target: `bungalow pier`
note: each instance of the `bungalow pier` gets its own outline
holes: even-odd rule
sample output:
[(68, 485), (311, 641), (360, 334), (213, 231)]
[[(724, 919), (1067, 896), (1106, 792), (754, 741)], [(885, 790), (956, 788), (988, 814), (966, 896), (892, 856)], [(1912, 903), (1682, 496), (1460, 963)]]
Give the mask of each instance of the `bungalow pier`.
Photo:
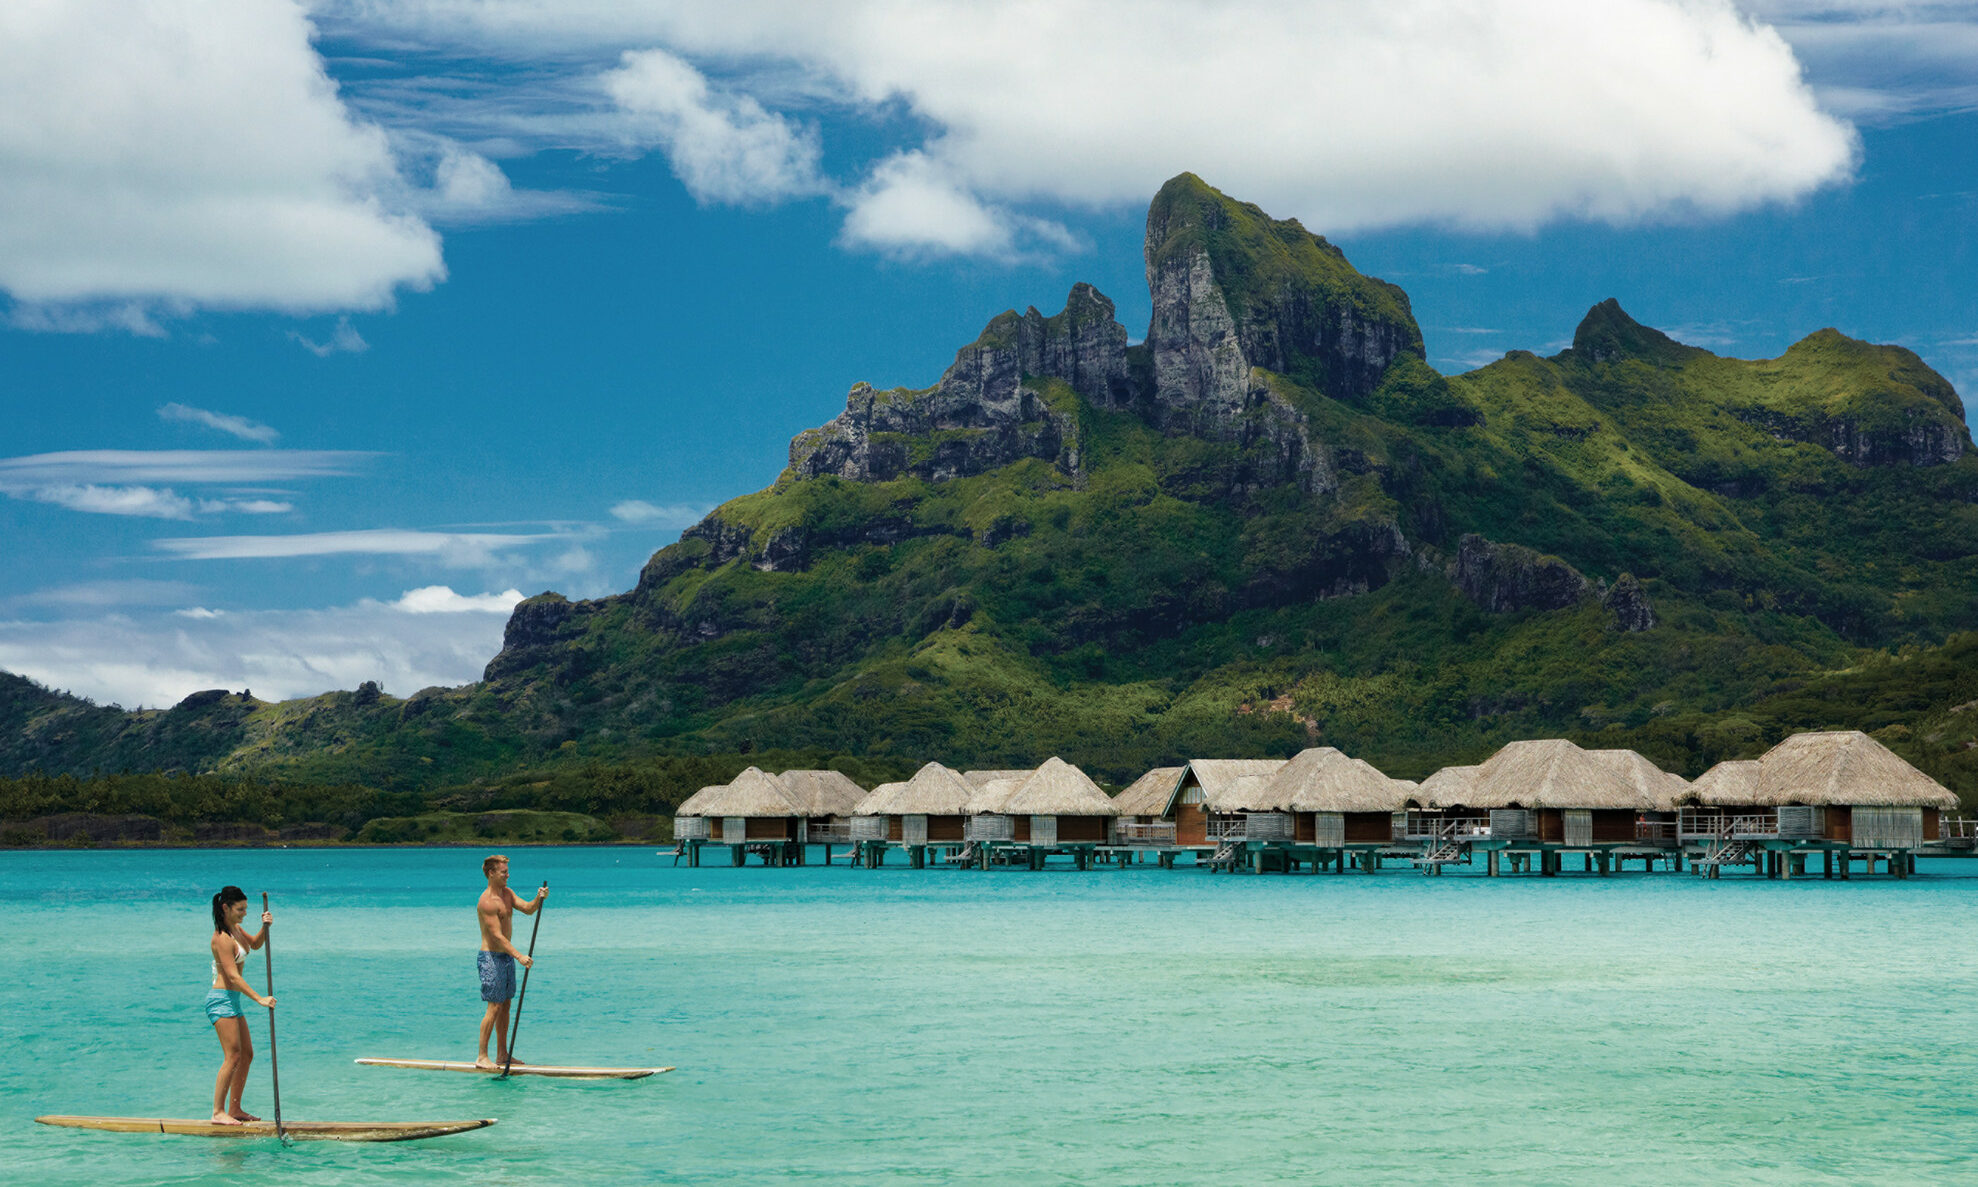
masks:
[(704, 847), (724, 844), (734, 865), (756, 855), (769, 865), (802, 864), (806, 845), (844, 843), (855, 867), (879, 868), (896, 848), (916, 870), (931, 865), (1041, 869), (1059, 861), (1081, 870), (1107, 864), (1189, 865), (1225, 872), (1369, 873), (1402, 865), (1433, 876), (1452, 866), (1481, 867), (1485, 876), (1616, 873), (1631, 865), (1720, 879), (1727, 869), (1777, 879), (1881, 873), (1900, 879), (1915, 874), (1917, 857), (1978, 857), (1978, 821), (1946, 815), (1958, 805), (1950, 792), (1864, 733), (1832, 731), (1793, 735), (1758, 759), (1723, 762), (1691, 783), (1626, 750), (1586, 750), (1560, 738), (1511, 743), (1479, 765), (1447, 767), (1420, 783), (1395, 779), (1331, 747), (1310, 748), (1289, 760), (1202, 760), (1150, 771), (1112, 798), (1076, 767), (1055, 757), (1033, 771), (957, 771), (929, 762), (909, 780), (863, 793), (837, 772), (789, 772), (773, 777), (751, 767), (729, 785), (701, 789), (676, 814), (677, 854), (698, 866)]

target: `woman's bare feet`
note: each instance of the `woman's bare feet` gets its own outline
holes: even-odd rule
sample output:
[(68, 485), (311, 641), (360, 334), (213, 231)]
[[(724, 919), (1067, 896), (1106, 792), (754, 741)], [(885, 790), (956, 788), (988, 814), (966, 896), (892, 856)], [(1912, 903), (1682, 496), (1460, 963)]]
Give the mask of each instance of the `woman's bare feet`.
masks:
[(486, 1068), (491, 1069), (500, 1066), (483, 1054), (478, 1056), (474, 1062), (474, 1066), (481, 1068)]
[(224, 1112), (215, 1112), (211, 1119), (211, 1123), (219, 1125), (241, 1125), (242, 1121)]
[(229, 1113), (232, 1117), (241, 1122), (253, 1122), (262, 1120), (262, 1118), (247, 1112), (243, 1109), (237, 1107)]

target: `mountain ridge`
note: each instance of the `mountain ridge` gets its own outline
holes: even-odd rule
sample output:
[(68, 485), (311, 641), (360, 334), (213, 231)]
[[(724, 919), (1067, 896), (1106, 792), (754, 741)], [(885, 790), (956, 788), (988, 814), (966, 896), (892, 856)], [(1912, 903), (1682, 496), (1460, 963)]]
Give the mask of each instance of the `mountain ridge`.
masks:
[[(1000, 313), (927, 389), (852, 387), (837, 418), (792, 439), (788, 467), (770, 488), (726, 502), (649, 561), (632, 590), (587, 602), (547, 592), (517, 605), (481, 684), (398, 699), (341, 692), (275, 707), (218, 701), (145, 717), (48, 703), (0, 684), (0, 771), (141, 761), (432, 783), (586, 759), (804, 749), (889, 764), (932, 755), (995, 766), (1063, 752), (1114, 778), (1177, 756), (1282, 751), (1313, 735), (1405, 771), (1521, 733), (1569, 733), (1641, 748), (1678, 770), (1736, 748), (1720, 724), (1856, 667), (1880, 648), (1935, 648), (1978, 625), (1978, 462), (1955, 390), (1911, 352), (1818, 330), (1771, 360), (1725, 359), (1638, 323), (1611, 297), (1590, 308), (1567, 349), (1546, 359), (1523, 350), (1456, 377), (1428, 368), (1406, 293), (1357, 272), (1337, 246), (1182, 174), (1153, 199), (1144, 254), (1153, 311), (1144, 341), (1132, 346), (1109, 298), (1080, 283), (1059, 314)], [(1961, 733), (1930, 742), (1957, 771)], [(1287, 713), (1253, 711), (1289, 696)]]

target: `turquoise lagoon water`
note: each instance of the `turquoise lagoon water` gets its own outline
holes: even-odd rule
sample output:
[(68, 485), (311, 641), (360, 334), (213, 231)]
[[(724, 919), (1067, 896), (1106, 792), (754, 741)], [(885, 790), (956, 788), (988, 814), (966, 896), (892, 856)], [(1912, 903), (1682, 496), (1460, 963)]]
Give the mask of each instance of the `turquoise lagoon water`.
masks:
[[(678, 1072), (632, 1083), (555, 1083), (354, 1067), (358, 1055), (469, 1058), (480, 1010), (473, 971), (478, 853), (456, 850), (0, 853), (8, 989), (0, 1019), (0, 1179), (52, 1183), (1040, 1182), (1617, 1181), (1817, 1182), (1972, 1181), (1978, 1044), (1971, 1043), (1978, 862), (1929, 862), (1915, 881), (1701, 881), (1686, 875), (1498, 879), (1414, 875), (1220, 876), (1184, 870), (1010, 871), (677, 868), (646, 849), (511, 850), (517, 886), (552, 882), (523, 1022), (521, 1053), (540, 1062), (678, 1064)], [(500, 1117), (492, 1130), (398, 1145), (240, 1143), (53, 1130), (30, 1123), (39, 1112), (202, 1116), (218, 1051), (199, 1007), (206, 989), (207, 896), (224, 881), (273, 894), (283, 1109), (290, 1118), (341, 1120)], [(264, 1012), (249, 1107), (271, 1116)]]

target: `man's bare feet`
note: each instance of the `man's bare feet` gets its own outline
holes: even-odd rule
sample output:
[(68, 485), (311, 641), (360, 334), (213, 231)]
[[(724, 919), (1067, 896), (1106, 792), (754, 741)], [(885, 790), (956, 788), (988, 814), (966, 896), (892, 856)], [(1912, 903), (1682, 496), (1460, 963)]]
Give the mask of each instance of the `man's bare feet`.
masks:
[(518, 1058), (510, 1057), (505, 1066), (527, 1066), (526, 1063)]
[(262, 1118), (247, 1112), (243, 1109), (237, 1107), (229, 1113), (236, 1120), (243, 1122), (254, 1122), (262, 1120)]
[(484, 1053), (478, 1055), (474, 1062), (474, 1066), (481, 1068), (494, 1068), (499, 1066)]
[(243, 1124), (240, 1120), (226, 1113), (216, 1112), (211, 1119), (211, 1123), (219, 1125), (233, 1125), (237, 1126)]

